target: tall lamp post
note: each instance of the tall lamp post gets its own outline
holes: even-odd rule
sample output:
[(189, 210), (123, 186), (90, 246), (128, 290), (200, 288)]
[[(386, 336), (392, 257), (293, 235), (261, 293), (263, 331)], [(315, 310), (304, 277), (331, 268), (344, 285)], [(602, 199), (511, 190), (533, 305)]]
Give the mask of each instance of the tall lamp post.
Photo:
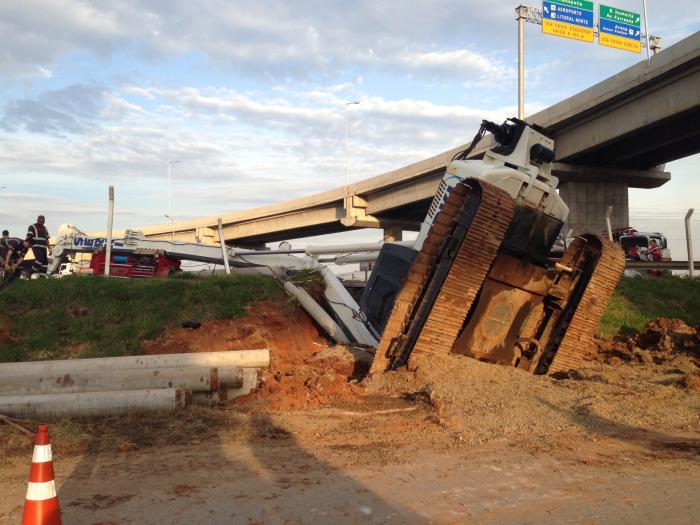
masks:
[(174, 240), (174, 221), (172, 211), (172, 165), (181, 162), (180, 160), (169, 160), (168, 163), (168, 202), (169, 204), (168, 209), (168, 213), (166, 216), (169, 220), (171, 224), (172, 232), (172, 237)]
[(350, 101), (345, 103), (345, 190), (346, 198), (348, 195), (349, 174), (348, 165), (348, 107), (351, 105), (358, 105), (361, 103), (358, 101)]

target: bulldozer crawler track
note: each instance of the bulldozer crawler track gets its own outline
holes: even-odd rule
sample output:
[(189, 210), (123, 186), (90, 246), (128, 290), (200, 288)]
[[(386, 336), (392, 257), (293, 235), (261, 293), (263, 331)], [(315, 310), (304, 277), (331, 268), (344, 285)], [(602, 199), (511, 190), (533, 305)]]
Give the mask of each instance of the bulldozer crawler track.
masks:
[[(413, 323), (427, 289), (444, 252), (450, 235), (455, 230), (458, 217), (471, 193), (480, 189), (481, 200), (474, 214), (463, 239), (459, 239), (459, 248), (433, 305), (423, 305), (429, 312), (416, 341), (415, 349), (420, 352), (431, 351), (445, 353), (450, 351), (502, 241), (513, 214), (513, 200), (504, 192), (486, 183), (470, 180), (455, 186), (430, 231), (407, 277), (405, 284), (398, 296), (380, 342), (372, 367), (372, 372), (382, 371), (390, 367), (395, 360), (389, 353), (395, 344), (405, 338)], [(470, 189), (469, 185), (479, 185)]]
[(480, 182), (482, 197), (481, 203), (464, 238), (436, 300), (413, 349), (414, 353), (449, 353), (460, 332), (501, 244), (512, 218), (514, 210), (514, 200), (505, 192), (484, 182)]
[(598, 332), (599, 324), (625, 267), (624, 253), (620, 247), (610, 241), (592, 236), (585, 236), (591, 239), (597, 239), (601, 244), (601, 254), (583, 295), (576, 309), (549, 367), (548, 372), (550, 374), (580, 367), (583, 358), (595, 349), (595, 336)]

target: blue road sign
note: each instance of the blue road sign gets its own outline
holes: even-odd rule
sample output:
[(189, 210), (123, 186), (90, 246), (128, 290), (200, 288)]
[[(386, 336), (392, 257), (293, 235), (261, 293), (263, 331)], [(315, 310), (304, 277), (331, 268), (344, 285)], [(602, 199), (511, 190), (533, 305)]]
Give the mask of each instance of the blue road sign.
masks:
[(604, 19), (600, 19), (600, 32), (609, 34), (634, 40), (640, 40), (641, 36), (640, 29), (641, 28), (622, 23)]
[(559, 22), (589, 28), (593, 28), (594, 18), (593, 11), (586, 10), (554, 3), (555, 2), (543, 1), (543, 18)]

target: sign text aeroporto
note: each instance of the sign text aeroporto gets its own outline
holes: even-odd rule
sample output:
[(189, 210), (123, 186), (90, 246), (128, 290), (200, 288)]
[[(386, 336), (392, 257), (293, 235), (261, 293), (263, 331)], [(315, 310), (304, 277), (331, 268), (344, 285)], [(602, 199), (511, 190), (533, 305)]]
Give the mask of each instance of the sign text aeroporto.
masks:
[(594, 39), (594, 12), (593, 2), (586, 0), (543, 0), (542, 23), (543, 33), (592, 43)]

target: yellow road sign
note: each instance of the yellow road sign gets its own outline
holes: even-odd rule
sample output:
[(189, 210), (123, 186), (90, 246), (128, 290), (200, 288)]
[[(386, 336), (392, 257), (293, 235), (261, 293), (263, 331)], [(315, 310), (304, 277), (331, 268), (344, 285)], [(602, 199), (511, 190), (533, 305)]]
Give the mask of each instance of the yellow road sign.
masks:
[(560, 22), (555, 20), (543, 19), (542, 22), (543, 33), (567, 38), (592, 43), (594, 42), (594, 29)]
[(641, 40), (634, 40), (601, 32), (599, 35), (599, 44), (602, 45), (637, 53), (641, 52)]

